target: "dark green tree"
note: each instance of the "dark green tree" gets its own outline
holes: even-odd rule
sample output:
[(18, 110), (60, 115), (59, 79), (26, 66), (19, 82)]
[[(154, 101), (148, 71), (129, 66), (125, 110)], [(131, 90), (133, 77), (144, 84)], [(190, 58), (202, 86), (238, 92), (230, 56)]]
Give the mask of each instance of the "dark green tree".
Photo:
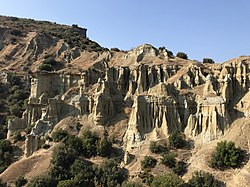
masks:
[(184, 184), (184, 181), (177, 175), (173, 173), (166, 173), (166, 174), (158, 176), (155, 177), (151, 184), (151, 187), (176, 187), (180, 186)]
[(75, 160), (79, 155), (79, 153), (75, 150), (71, 148), (69, 148), (64, 145), (59, 145), (53, 152), (51, 162), (53, 165), (60, 166), (63, 168), (68, 169), (70, 168), (71, 164), (73, 164)]
[(188, 182), (189, 186), (192, 187), (222, 187), (226, 185), (221, 181), (217, 180), (212, 174), (202, 171), (196, 171), (192, 176), (192, 177)]
[(222, 142), (218, 142), (216, 147), (214, 151), (211, 156), (211, 160), (209, 161), (209, 165), (214, 168), (223, 169), (231, 167), (236, 168), (234, 167), (239, 167), (242, 162), (243, 162), (244, 158), (244, 152), (240, 148), (236, 148), (235, 143), (231, 141), (227, 142), (228, 141), (220, 141)]
[(98, 141), (97, 148), (97, 154), (101, 156), (105, 156), (103, 157), (110, 155), (110, 154), (112, 150), (112, 142), (106, 137), (103, 138)]
[(184, 175), (186, 173), (187, 169), (187, 164), (183, 161), (179, 161), (177, 162), (176, 162), (175, 166), (172, 168), (173, 172), (180, 176)]
[(96, 182), (97, 180), (98, 185), (105, 187), (115, 187), (122, 184), (127, 178), (128, 177), (128, 173), (127, 170), (120, 168), (116, 162), (112, 159), (108, 159), (99, 165), (95, 170)]
[(150, 142), (150, 144), (149, 148), (152, 153), (157, 153), (155, 154), (164, 153), (168, 151), (168, 150), (167, 146), (161, 144), (157, 142)]
[(89, 130), (85, 130), (82, 134), (80, 138), (81, 138), (82, 142), (83, 152), (84, 156), (88, 157), (95, 156), (97, 153), (96, 146), (98, 141), (98, 137), (90, 131)]
[(31, 180), (28, 184), (27, 186), (30, 187), (53, 187), (57, 186), (57, 181), (49, 176), (45, 175), (46, 176), (42, 176), (36, 177), (32, 179)]
[(64, 138), (69, 135), (67, 131), (60, 129), (53, 131), (51, 135), (52, 138), (54, 142), (59, 142), (63, 140), (63, 138)]
[(203, 63), (215, 64), (213, 63), (215, 63), (213, 59), (209, 58), (203, 58)]
[(176, 55), (176, 57), (178, 57), (184, 59), (188, 59), (188, 55), (186, 53), (182, 52), (178, 52)]
[(74, 180), (77, 181), (80, 186), (85, 186), (92, 187), (92, 186), (94, 187), (94, 183), (95, 175), (92, 165), (93, 164), (89, 162), (82, 158), (78, 159), (76, 159), (74, 163), (72, 165), (70, 169), (72, 176), (74, 176)]
[(150, 156), (145, 156), (143, 160), (141, 162), (141, 166), (143, 169), (147, 169), (154, 168), (156, 166), (157, 162), (157, 160)]
[(182, 148), (184, 147), (186, 142), (185, 141), (183, 137), (183, 134), (177, 131), (173, 132), (169, 137), (169, 143), (171, 147), (176, 148)]
[(22, 187), (23, 186), (28, 182), (27, 179), (26, 179), (22, 176), (18, 177), (18, 178), (15, 182), (15, 186), (18, 187)]
[(10, 141), (2, 139), (1, 141), (0, 139), (0, 173), (4, 171), (11, 163), (12, 162), (12, 158), (13, 148), (10, 142)]
[(162, 164), (163, 164), (171, 168), (172, 168), (176, 165), (176, 161), (175, 154), (170, 152), (167, 152), (169, 153), (164, 154), (161, 160)]

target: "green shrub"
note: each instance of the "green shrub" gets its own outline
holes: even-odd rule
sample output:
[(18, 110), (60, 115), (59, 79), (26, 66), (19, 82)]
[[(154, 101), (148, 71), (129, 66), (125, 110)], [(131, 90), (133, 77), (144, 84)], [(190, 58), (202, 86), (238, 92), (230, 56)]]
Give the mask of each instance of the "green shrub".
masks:
[(150, 173), (149, 171), (143, 171), (141, 172), (140, 172), (139, 176), (142, 180), (142, 182), (148, 185), (150, 185), (152, 182), (154, 178), (155, 177), (151, 174)]
[(243, 162), (244, 158), (244, 154), (243, 150), (240, 149), (235, 147), (235, 143), (231, 141), (227, 142), (228, 141), (220, 141), (222, 142), (218, 142), (214, 152), (213, 152), (211, 156), (211, 160), (209, 161), (209, 165), (214, 168), (222, 169), (231, 167), (236, 168), (234, 167), (239, 167), (242, 162)]
[(52, 132), (51, 136), (54, 142), (59, 142), (63, 140), (63, 139), (69, 135), (67, 131), (60, 129), (57, 130)]
[(98, 141), (98, 137), (91, 132), (92, 131), (87, 130), (83, 132), (80, 138), (81, 138), (82, 142), (83, 152), (84, 156), (88, 157), (95, 156), (97, 153), (96, 146)]
[(181, 161), (177, 162), (176, 162), (175, 166), (172, 168), (173, 172), (180, 176), (184, 175), (186, 173), (187, 169), (187, 164), (185, 162)]
[(167, 146), (165, 146), (159, 143), (155, 142), (150, 142), (150, 144), (149, 148), (152, 153), (157, 153), (155, 154), (164, 153), (168, 151), (168, 150)]
[(11, 144), (8, 140), (3, 140), (5, 139), (1, 140), (0, 141), (0, 173), (4, 171), (11, 163), (12, 162), (12, 158), (13, 148)]
[(21, 84), (21, 79), (18, 75), (14, 74), (10, 74), (9, 81), (10, 85), (13, 86), (15, 85), (20, 86)]
[(105, 156), (103, 157), (110, 155), (110, 154), (112, 150), (112, 144), (110, 140), (106, 137), (103, 137), (105, 138), (100, 139), (97, 145), (97, 154), (101, 156)]
[(57, 186), (57, 184), (56, 180), (48, 176), (38, 176), (40, 177), (36, 177), (32, 179), (31, 180), (28, 184), (27, 186), (30, 187), (53, 187)]
[(213, 63), (215, 63), (213, 59), (209, 58), (203, 58), (203, 63), (215, 64)]
[(184, 59), (188, 59), (188, 57), (186, 53), (182, 52), (178, 52), (176, 56), (177, 57)]
[(157, 160), (150, 156), (145, 156), (143, 160), (141, 162), (141, 166), (143, 169), (147, 169), (154, 168), (156, 166), (157, 162)]
[(26, 181), (28, 180), (23, 177), (22, 176), (18, 177), (18, 178), (15, 182), (15, 186), (18, 187), (24, 186), (28, 181)]
[(128, 175), (128, 174), (127, 170), (120, 168), (117, 163), (113, 160), (112, 159), (108, 159), (101, 163), (95, 170), (96, 181), (99, 186), (115, 187), (120, 185), (127, 179)]
[(56, 165), (55, 164), (51, 166), (50, 167), (48, 172), (49, 176), (58, 181), (65, 180), (66, 180), (70, 179), (71, 175), (69, 169), (70, 166), (64, 167), (66, 166)]
[(184, 181), (177, 175), (173, 173), (166, 173), (166, 174), (158, 176), (155, 177), (151, 184), (151, 187), (176, 187), (180, 186), (184, 184)]
[(185, 141), (183, 137), (182, 133), (181, 133), (177, 131), (175, 132), (173, 132), (169, 137), (169, 143), (171, 147), (176, 148), (182, 148), (184, 147), (186, 142)]
[(77, 181), (80, 186), (86, 186), (90, 187), (95, 185), (94, 184), (95, 175), (94, 171), (92, 167), (92, 163), (89, 162), (82, 158), (78, 158), (80, 159), (76, 159), (74, 163), (72, 165), (70, 170), (72, 175), (76, 181)]
[(44, 71), (54, 71), (53, 67), (49, 64), (41, 64), (38, 68), (39, 70)]
[(164, 154), (162, 159), (161, 160), (162, 164), (163, 164), (171, 168), (173, 168), (175, 166), (176, 162), (175, 154), (170, 152), (169, 152), (165, 154)]
[(68, 149), (72, 149), (78, 153), (80, 155), (82, 152), (83, 154), (83, 145), (81, 139), (78, 137), (73, 135), (69, 135), (64, 139), (63, 140), (63, 141), (65, 145)]
[(66, 169), (70, 169), (69, 168), (71, 165), (79, 155), (79, 153), (77, 153), (77, 151), (71, 148), (69, 148), (64, 145), (59, 145), (61, 146), (56, 147), (52, 154), (51, 164), (52, 163), (54, 165), (61, 166)]
[(189, 186), (192, 187), (221, 187), (226, 185), (222, 182), (216, 179), (212, 174), (202, 171), (196, 171), (192, 176), (192, 177), (188, 182)]

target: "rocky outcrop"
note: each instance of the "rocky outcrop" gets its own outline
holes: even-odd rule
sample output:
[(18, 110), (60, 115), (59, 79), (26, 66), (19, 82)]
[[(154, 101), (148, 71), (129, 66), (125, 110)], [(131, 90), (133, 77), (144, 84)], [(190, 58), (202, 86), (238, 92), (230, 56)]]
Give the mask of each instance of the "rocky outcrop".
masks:
[[(93, 124), (107, 126), (118, 115), (123, 112), (124, 107), (130, 108), (128, 127), (124, 140), (127, 146), (127, 151), (153, 134), (155, 139), (161, 136), (167, 137), (172, 132), (177, 130), (184, 131), (186, 135), (192, 138), (201, 134), (203, 142), (208, 142), (222, 135), (236, 116), (229, 116), (233, 110), (233, 105), (243, 115), (248, 116), (247, 99), (240, 100), (246, 93), (249, 87), (249, 59), (236, 59), (221, 65), (205, 65), (192, 61), (169, 57), (166, 49), (159, 50), (148, 44), (138, 47), (128, 52), (121, 51), (117, 52), (111, 51), (93, 54), (91, 63), (83, 63), (84, 67), (79, 73), (53, 72), (38, 72), (31, 78), (31, 92), (27, 108), (21, 119), (17, 118), (9, 122), (9, 136), (18, 129), (22, 129), (28, 126), (33, 126), (32, 135), (40, 136), (49, 133), (58, 122), (66, 117), (71, 116), (85, 117), (93, 121)], [(88, 53), (82, 53), (78, 47), (72, 49), (61, 41), (57, 44), (56, 57), (60, 58), (73, 56), (68, 61), (74, 63), (76, 59), (84, 61)], [(43, 36), (37, 36), (33, 43)]]

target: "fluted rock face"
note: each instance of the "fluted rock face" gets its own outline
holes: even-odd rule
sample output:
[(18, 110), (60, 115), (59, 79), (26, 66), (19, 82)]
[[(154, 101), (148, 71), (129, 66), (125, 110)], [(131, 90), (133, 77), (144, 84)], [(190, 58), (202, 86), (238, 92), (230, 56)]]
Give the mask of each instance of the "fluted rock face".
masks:
[(180, 116), (179, 115), (175, 103), (171, 97), (165, 96), (153, 96), (150, 95), (146, 96), (140, 95), (135, 97), (134, 103), (132, 109), (128, 126), (127, 139), (133, 143), (145, 139), (145, 135), (153, 131), (163, 134), (166, 136), (170, 133), (176, 130), (181, 130)]
[(219, 97), (208, 97), (199, 101), (198, 104), (197, 109), (197, 113), (192, 115), (189, 117), (187, 126), (185, 130), (185, 134), (191, 137), (194, 137), (200, 134), (201, 134), (203, 142), (208, 142), (215, 139), (220, 136), (223, 135), (224, 131), (228, 128), (231, 121), (230, 117), (227, 110), (226, 104), (223, 98), (218, 96)]
[(243, 117), (248, 117), (249, 119), (250, 115), (250, 91), (248, 91), (243, 98), (239, 101), (235, 107), (236, 111), (240, 114), (238, 114), (240, 117), (245, 116)]

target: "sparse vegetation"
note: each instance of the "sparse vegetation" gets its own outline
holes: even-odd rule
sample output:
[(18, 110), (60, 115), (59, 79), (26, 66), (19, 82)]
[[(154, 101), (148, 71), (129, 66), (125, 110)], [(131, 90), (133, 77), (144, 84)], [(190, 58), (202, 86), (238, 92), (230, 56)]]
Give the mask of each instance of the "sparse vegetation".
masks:
[(214, 152), (212, 153), (211, 158), (209, 162), (209, 165), (214, 168), (221, 169), (225, 169), (231, 167), (236, 168), (234, 167), (239, 167), (243, 161), (244, 157), (244, 154), (242, 149), (238, 148), (236, 148), (235, 143), (231, 141), (227, 142), (228, 141), (222, 141), (218, 143), (217, 144), (217, 145)]

